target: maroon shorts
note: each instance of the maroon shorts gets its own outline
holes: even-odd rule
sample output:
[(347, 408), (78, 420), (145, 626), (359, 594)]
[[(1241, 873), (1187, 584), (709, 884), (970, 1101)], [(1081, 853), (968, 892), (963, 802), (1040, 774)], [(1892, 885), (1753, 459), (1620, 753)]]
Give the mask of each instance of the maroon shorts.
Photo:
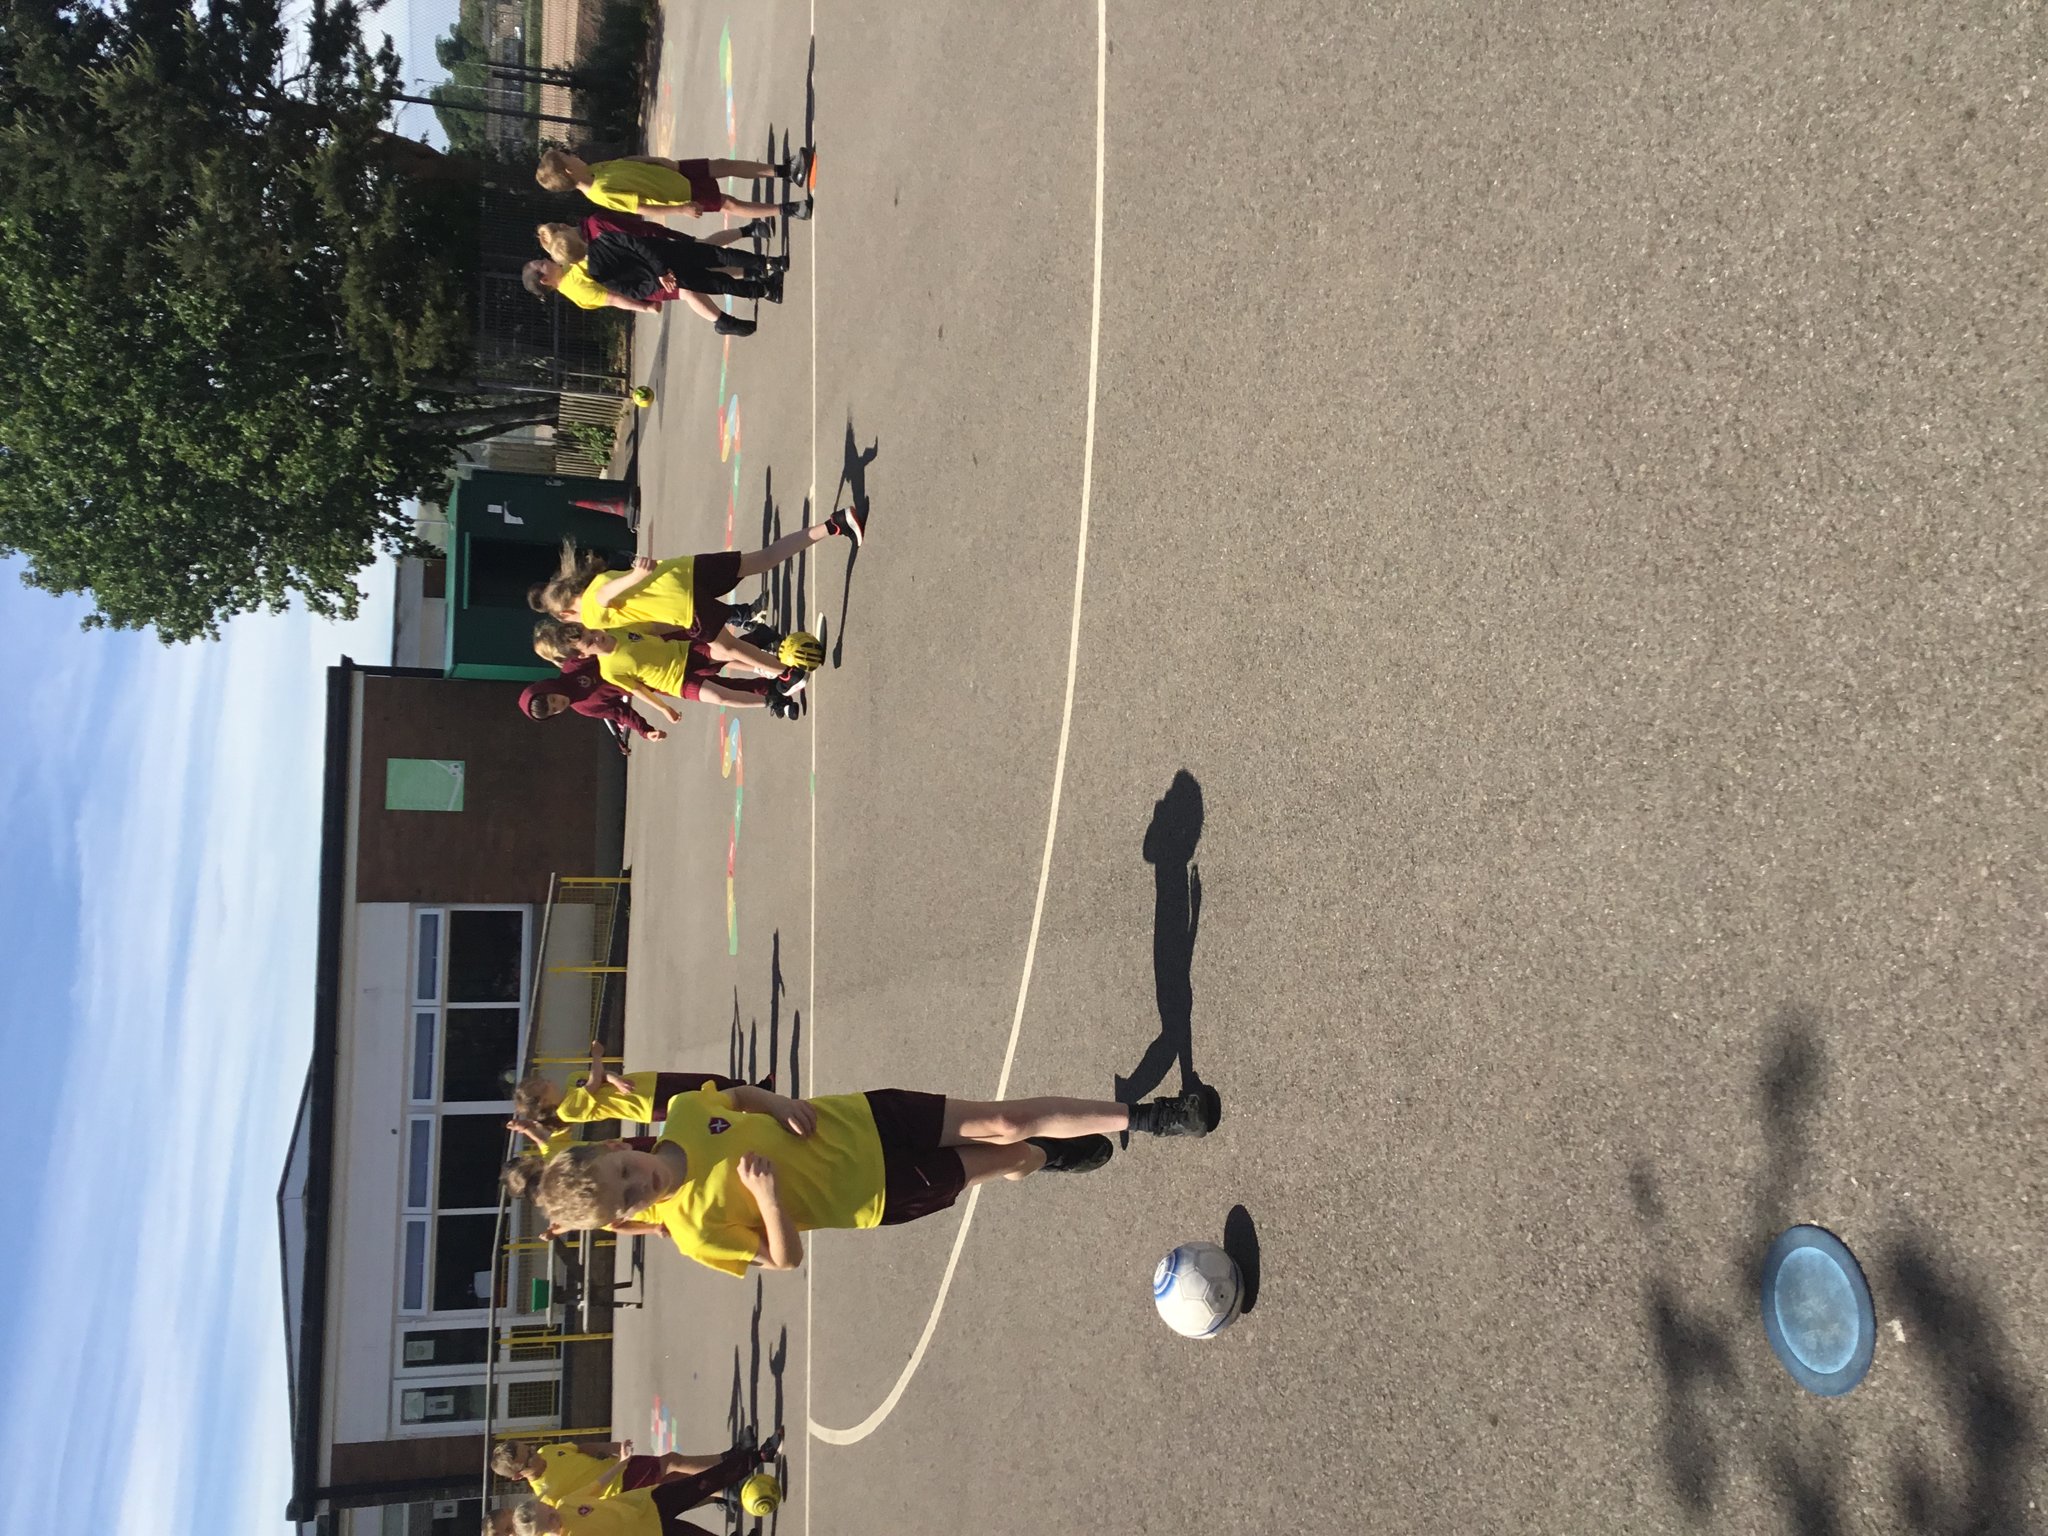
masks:
[(622, 1469), (620, 1486), (623, 1491), (653, 1486), (660, 1481), (662, 1473), (662, 1458), (655, 1456), (635, 1455), (626, 1458)]
[(738, 551), (728, 551), (694, 555), (692, 587), (695, 620), (690, 630), (692, 639), (707, 639), (719, 633), (728, 623), (732, 610), (722, 599), (731, 593), (741, 580), (741, 556)]
[[(771, 692), (772, 680), (764, 677), (727, 677), (720, 674), (725, 663), (710, 657), (707, 641), (693, 641), (690, 645), (690, 659), (686, 664), (685, 679), (680, 696), (688, 701), (701, 700), (703, 684), (715, 682), (734, 692), (753, 695), (765, 699)], [(720, 1079), (721, 1088), (732, 1086), (732, 1079)], [(692, 1080), (690, 1087), (696, 1087), (701, 1080)]]
[(689, 183), (692, 202), (703, 215), (721, 210), (727, 199), (711, 173), (708, 159), (699, 158), (676, 161), (679, 172)]
[(945, 1100), (942, 1095), (907, 1090), (887, 1089), (866, 1092), (881, 1144), (884, 1166), (884, 1207), (880, 1225), (903, 1224), (951, 1207), (966, 1186), (966, 1172), (958, 1150), (941, 1145)]

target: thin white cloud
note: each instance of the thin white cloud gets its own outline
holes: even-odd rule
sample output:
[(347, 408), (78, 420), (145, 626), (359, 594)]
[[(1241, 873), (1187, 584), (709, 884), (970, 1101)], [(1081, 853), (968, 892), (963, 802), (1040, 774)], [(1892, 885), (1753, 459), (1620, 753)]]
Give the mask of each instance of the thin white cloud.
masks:
[(10, 670), (8, 713), (15, 721), (31, 724), (36, 737), (33, 749), (0, 752), (0, 824), (10, 828), (11, 840), (30, 835), (42, 839), (45, 853), (59, 853), (68, 828), (34, 813), (61, 796), (65, 784), (81, 762), (105, 749), (105, 733), (121, 724), (103, 708), (105, 682), (111, 650), (134, 638), (75, 631), (75, 626), (91, 605), (36, 592), (18, 584), (25, 561), (0, 558), (0, 626), (17, 635), (25, 630), (62, 635), (58, 643), (36, 645), (34, 664)]
[(19, 1307), (51, 1323), (28, 1337), (15, 1380), (74, 1384), (59, 1415), (17, 1390), (0, 1406), (0, 1433), (24, 1455), (10, 1513), (30, 1527), (102, 1525), (133, 1532), (280, 1527), (290, 1474), (274, 1194), (309, 1054), (326, 667), (349, 647), (363, 660), (381, 659), (389, 640), (388, 602), (349, 627), (319, 624), (300, 616), (237, 620), (217, 644), (143, 654), (101, 703), (137, 727), (130, 741), (99, 753), (76, 788), (80, 966), (74, 996), (74, 1064), (50, 1092), (52, 1185), (73, 1195), (40, 1201), (16, 1294)]

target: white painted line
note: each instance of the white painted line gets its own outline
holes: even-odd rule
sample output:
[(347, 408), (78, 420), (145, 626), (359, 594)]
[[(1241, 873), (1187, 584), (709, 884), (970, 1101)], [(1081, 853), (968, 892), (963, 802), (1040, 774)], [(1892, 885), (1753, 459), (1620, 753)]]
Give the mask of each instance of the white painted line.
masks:
[[(1106, 128), (1106, 0), (1097, 0), (1096, 113), (1093, 242), (1088, 380), (1079, 525), (1070, 627), (1070, 645), (1058, 748), (1039, 880), (1012, 1026), (994, 1099), (1005, 1097), (1024, 1018), (1048, 886), (1062, 794), (1076, 683), (1092, 489), (1092, 469), (1096, 429), (1101, 309)], [(977, 1208), (980, 1186), (970, 1192), (931, 1311), (909, 1359), (891, 1390), (874, 1411), (848, 1430), (820, 1425), (806, 1408), (810, 1435), (831, 1445), (852, 1445), (870, 1436), (892, 1413), (919, 1367), (937, 1327)]]
[[(817, 940), (817, 787), (819, 690), (812, 690), (809, 719), (811, 726), (809, 783), (810, 811), (809, 977), (807, 1005), (808, 1031), (804, 1085), (815, 1095)], [(817, 238), (817, 211), (814, 204), (810, 224), (812, 233), (810, 262), (811, 466), (808, 500), (814, 515), (817, 503)], [(807, 1251), (804, 1390), (806, 1422), (811, 1420), (813, 1401), (814, 1284), (819, 1256), (815, 1242)], [(810, 1536), (815, 1465), (807, 1453), (804, 1468), (804, 1533)], [(816, 59), (816, 0), (810, 0), (810, 59)]]

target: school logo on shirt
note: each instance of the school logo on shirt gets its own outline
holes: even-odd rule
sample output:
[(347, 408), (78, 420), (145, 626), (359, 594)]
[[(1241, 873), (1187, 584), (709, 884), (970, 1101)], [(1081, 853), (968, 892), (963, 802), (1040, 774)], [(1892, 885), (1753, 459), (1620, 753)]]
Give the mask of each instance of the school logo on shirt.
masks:
[(577, 1512), (579, 1516), (587, 1516), (593, 1512), (593, 1506), (587, 1504), (579, 1506)]
[(721, 1134), (730, 1128), (730, 1121), (722, 1117), (714, 1117), (709, 1120), (707, 1127), (709, 1133), (714, 1135)]

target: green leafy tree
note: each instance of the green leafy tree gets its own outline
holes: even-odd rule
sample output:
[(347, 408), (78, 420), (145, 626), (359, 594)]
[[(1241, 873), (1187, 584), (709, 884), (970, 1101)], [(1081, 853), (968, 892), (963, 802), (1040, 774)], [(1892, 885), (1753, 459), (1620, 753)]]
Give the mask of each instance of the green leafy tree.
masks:
[(484, 116), (475, 109), (488, 101), (491, 83), (487, 69), (489, 60), (482, 0), (462, 0), (456, 25), (434, 42), (436, 60), (450, 78), (431, 87), (427, 94), (435, 102), (435, 114), (452, 150), (484, 155), (490, 151)]
[(369, 51), (354, 0), (317, 0), (302, 53), (290, 53), (277, 0), (130, 0), (110, 8), (42, 0), (0, 0), (0, 231), (10, 256), (0, 267), (0, 548), (27, 555), (31, 585), (94, 597), (97, 624), (153, 628), (168, 641), (215, 634), (221, 617), (301, 599), (317, 613), (352, 614), (360, 598), (354, 577), (378, 551), (407, 541), (403, 501), (438, 490), (463, 444), (553, 416), (551, 401), (480, 393), (470, 381), (476, 163), (394, 136), (384, 127), (399, 68), (389, 45)]

